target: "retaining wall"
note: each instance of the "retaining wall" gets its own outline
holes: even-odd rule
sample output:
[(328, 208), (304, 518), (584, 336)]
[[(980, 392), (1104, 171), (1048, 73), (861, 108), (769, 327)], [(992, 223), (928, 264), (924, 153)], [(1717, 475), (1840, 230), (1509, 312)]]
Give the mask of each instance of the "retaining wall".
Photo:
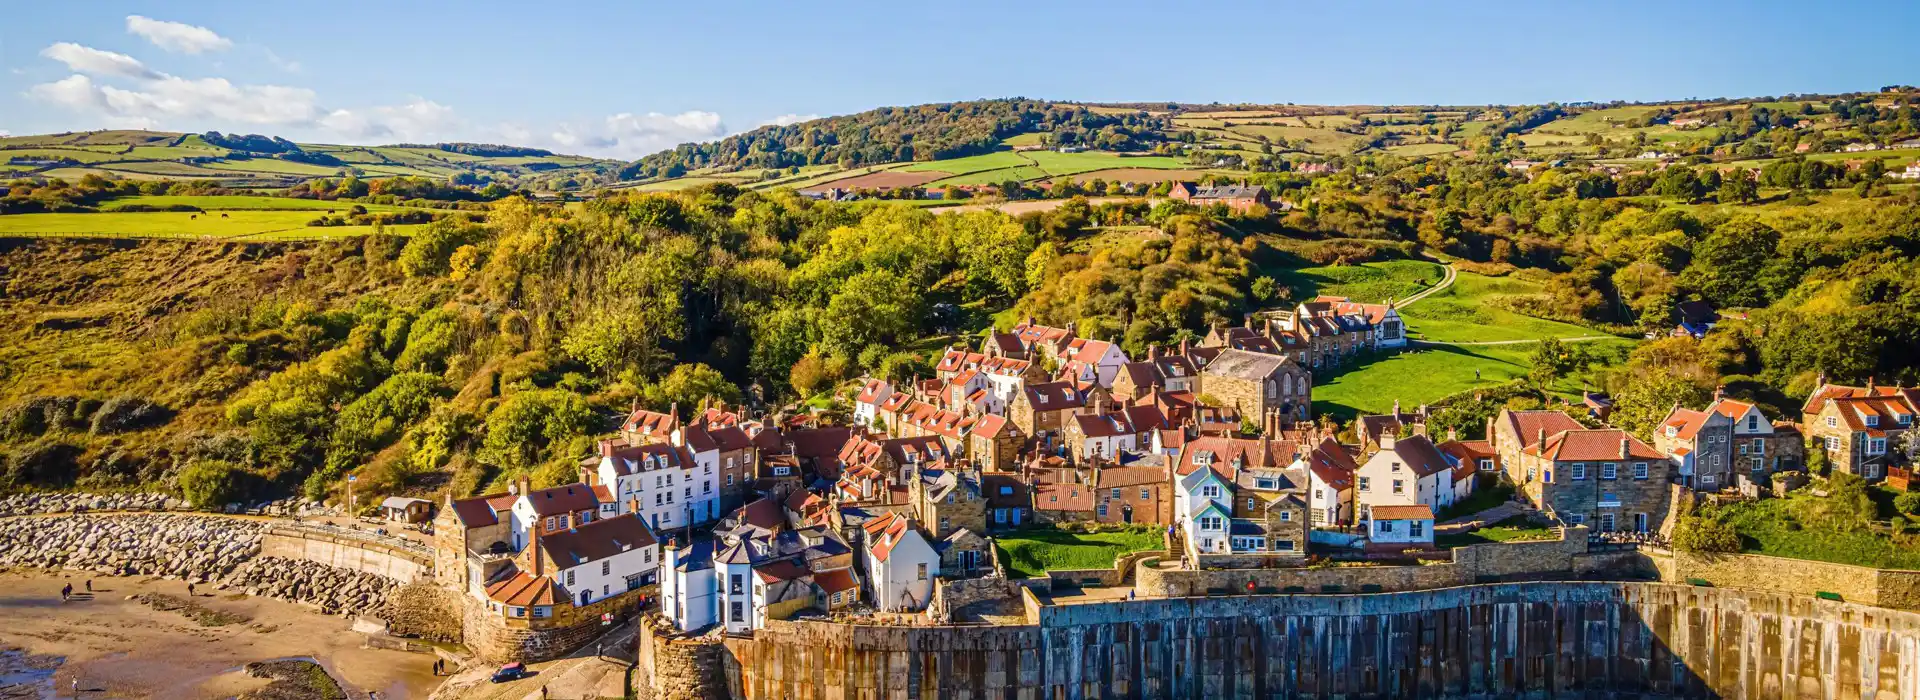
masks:
[[(815, 622), (774, 622), (751, 636), (672, 642), (725, 647), (717, 669), (686, 648), (672, 652), (696, 668), (652, 675), (660, 683), (724, 676), (729, 697), (749, 699), (926, 698), (1041, 700), (1192, 698), (1231, 700), (1275, 697), (1354, 698), (1658, 697), (1751, 699), (1788, 697), (1899, 700), (1920, 697), (1920, 615), (1781, 594), (1652, 583), (1538, 582), (1482, 585), (1417, 592), (1364, 595), (1221, 596), (1047, 606), (1036, 611), (1037, 624), (1015, 626), (881, 627)], [(679, 697), (720, 697), (710, 679), (701, 694)], [(650, 639), (642, 660), (661, 648)]]
[(373, 539), (292, 526), (274, 526), (262, 537), (261, 555), (304, 560), (391, 578), (404, 584), (431, 576), (432, 558), (428, 552), (411, 550), (398, 545), (383, 543)]
[(1773, 590), (1809, 596), (1824, 592), (1841, 595), (1846, 601), (1891, 608), (1920, 610), (1920, 571), (1888, 570), (1815, 561), (1746, 554), (1707, 554), (1648, 550), (1644, 555), (1658, 571), (1662, 580), (1674, 582), (1704, 581), (1716, 587)]

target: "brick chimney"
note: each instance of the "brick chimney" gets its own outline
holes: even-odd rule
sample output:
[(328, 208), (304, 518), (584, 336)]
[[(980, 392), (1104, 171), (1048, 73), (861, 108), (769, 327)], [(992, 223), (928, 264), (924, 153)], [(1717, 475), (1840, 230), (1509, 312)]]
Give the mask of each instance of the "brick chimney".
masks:
[(540, 547), (540, 530), (536, 523), (534, 527), (530, 528), (528, 545), (530, 556), (531, 575), (536, 578), (545, 576), (545, 561), (543, 553)]
[(1717, 402), (1725, 398), (1725, 388), (1724, 384), (1716, 386), (1713, 396), (1713, 400)]
[(1620, 443), (1620, 459), (1627, 459), (1630, 455), (1630, 438), (1623, 434)]

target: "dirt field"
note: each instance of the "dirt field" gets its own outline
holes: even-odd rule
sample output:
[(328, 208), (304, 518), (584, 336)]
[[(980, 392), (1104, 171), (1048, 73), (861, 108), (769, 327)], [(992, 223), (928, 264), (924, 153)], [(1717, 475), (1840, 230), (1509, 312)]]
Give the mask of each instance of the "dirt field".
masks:
[(915, 187), (947, 177), (952, 177), (950, 173), (935, 171), (880, 171), (814, 185), (806, 189), (813, 190), (836, 188), (849, 189), (890, 189), (900, 187)]
[[(1022, 213), (1051, 210), (1071, 200), (1061, 199), (1034, 200), (981, 204), (972, 204), (929, 208), (928, 210), (935, 213), (953, 213), (996, 209), (1010, 215), (1018, 215)], [(1090, 204), (1125, 201), (1131, 199), (1142, 199), (1134, 197), (1092, 197), (1087, 200)], [(1144, 198), (1151, 203), (1162, 198)]]
[(240, 668), (250, 662), (290, 658), (316, 659), (356, 699), (376, 690), (382, 700), (425, 699), (441, 681), (430, 673), (434, 656), (394, 651), (362, 649), (360, 636), (350, 630), (350, 621), (312, 612), (298, 605), (262, 598), (229, 599), (227, 592), (202, 590), (193, 603), (222, 614), (228, 624), (204, 628), (178, 612), (157, 611), (127, 596), (149, 592), (184, 597), (184, 584), (175, 580), (93, 577), (95, 595), (62, 603), (59, 590), (65, 582), (84, 592), (84, 577), (68, 577), (42, 572), (0, 572), (0, 669), (0, 691), (13, 682), (38, 691), (22, 697), (71, 698), (76, 684), (84, 698), (226, 698), (267, 685), (265, 680), (246, 677)]
[(1072, 176), (1075, 181), (1084, 183), (1096, 179), (1112, 182), (1139, 183), (1156, 183), (1168, 181), (1195, 180), (1199, 174), (1193, 171), (1144, 168), (1119, 168), (1081, 173)]

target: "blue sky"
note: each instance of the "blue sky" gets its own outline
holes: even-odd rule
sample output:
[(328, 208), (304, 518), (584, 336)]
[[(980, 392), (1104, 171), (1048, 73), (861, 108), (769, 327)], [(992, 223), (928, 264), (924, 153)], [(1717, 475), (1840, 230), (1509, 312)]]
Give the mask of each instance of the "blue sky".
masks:
[(561, 2), (123, 2), (8, 2), (0, 39), (0, 130), (18, 134), (115, 127), (257, 132), (310, 141), (368, 143), (457, 139), (515, 143), (623, 159), (776, 121), (855, 112), (879, 106), (1010, 96), (1092, 101), (1285, 102), (1308, 104), (1473, 104), (1616, 99), (1645, 100), (1867, 90), (1894, 83), (1920, 83), (1920, 3), (1719, 2), (1715, 3), (1587, 2), (1105, 2)]

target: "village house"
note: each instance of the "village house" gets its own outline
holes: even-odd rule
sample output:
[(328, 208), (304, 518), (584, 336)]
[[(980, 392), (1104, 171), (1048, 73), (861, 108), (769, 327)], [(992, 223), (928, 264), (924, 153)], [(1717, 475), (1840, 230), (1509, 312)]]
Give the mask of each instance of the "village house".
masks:
[[(604, 518), (574, 518), (568, 527), (557, 527), (561, 515), (586, 515), (591, 509), (546, 507), (528, 511), (529, 496), (542, 503), (572, 502), (591, 489), (579, 483), (571, 490), (525, 491), (524, 483), (515, 485), (518, 493), (449, 501), (434, 529), (435, 565), (452, 576), (449, 582), (471, 597), (489, 614), (511, 626), (538, 630), (579, 628), (596, 623), (598, 615), (630, 605), (632, 592), (652, 583), (659, 565), (658, 548), (650, 528), (633, 514)], [(530, 517), (550, 512), (557, 526), (549, 529), (546, 519)], [(520, 522), (520, 547), (513, 546), (515, 522)], [(537, 661), (547, 656), (533, 652), (519, 657)]]
[(1309, 478), (1309, 523), (1315, 527), (1345, 527), (1355, 523), (1354, 510), (1353, 476), (1357, 466), (1350, 451), (1330, 436), (1323, 438), (1308, 451), (1295, 463), (1307, 469)]
[(1188, 182), (1174, 182), (1169, 194), (1170, 198), (1202, 207), (1219, 204), (1238, 212), (1244, 212), (1255, 206), (1271, 206), (1271, 198), (1263, 186), (1236, 185), (1198, 186)]
[(1041, 357), (1058, 357), (1071, 340), (1077, 337), (1074, 325), (1070, 324), (1063, 328), (1038, 325), (1033, 317), (1028, 317), (1012, 329), (1012, 334), (1029, 355), (1026, 359), (1035, 360)]
[(1454, 485), (1456, 502), (1466, 499), (1481, 485), (1482, 479), (1496, 479), (1502, 472), (1499, 466), (1499, 456), (1489, 440), (1474, 440), (1464, 441), (1455, 439), (1450, 428), (1447, 441), (1436, 446), (1453, 466), (1452, 480)]
[(1073, 338), (1058, 353), (1062, 373), (1073, 373), (1082, 381), (1091, 381), (1103, 388), (1111, 387), (1122, 366), (1129, 362), (1127, 355), (1115, 343), (1085, 338)]
[(1453, 466), (1426, 435), (1414, 435), (1403, 438), (1389, 432), (1379, 436), (1377, 450), (1361, 464), (1355, 474), (1355, 493), (1357, 517), (1368, 521), (1373, 507), (1400, 505), (1424, 505), (1438, 510), (1454, 503)]
[(1242, 416), (1250, 418), (1257, 416), (1265, 428), (1271, 430), (1312, 420), (1311, 374), (1286, 356), (1227, 349), (1222, 351), (1202, 369), (1198, 390), (1225, 406), (1231, 406)]
[(1708, 491), (1737, 486), (1739, 476), (1756, 483), (1765, 484), (1773, 472), (1800, 469), (1803, 465), (1804, 447), (1798, 428), (1790, 424), (1775, 424), (1753, 403), (1727, 399), (1717, 390), (1714, 402), (1701, 412), (1676, 406), (1655, 431), (1654, 446), (1672, 460), (1682, 485)]
[(1564, 414), (1551, 411), (1503, 411), (1495, 418), (1494, 447), (1519, 495), (1538, 508), (1549, 512), (1568, 525), (1588, 525), (1600, 533), (1621, 530), (1648, 532), (1661, 530), (1669, 513), (1673, 467), (1667, 456), (1621, 429), (1585, 429)]
[(554, 534), (593, 521), (599, 510), (599, 501), (590, 486), (578, 483), (538, 490), (531, 490), (529, 478), (523, 476), (517, 483), (518, 496), (511, 508), (511, 527), (514, 550), (523, 549), (533, 534)]
[(1112, 382), (1111, 393), (1117, 401), (1135, 401), (1156, 391), (1169, 392), (1191, 392), (1197, 383), (1198, 368), (1192, 360), (1186, 356), (1184, 346), (1181, 354), (1164, 354), (1157, 346), (1149, 348), (1148, 359), (1124, 364)]
[[(662, 584), (662, 611), (671, 616), (684, 615), (674, 621), (683, 630), (699, 629), (704, 624), (720, 623), (730, 633), (742, 633), (763, 627), (768, 619), (782, 619), (801, 609), (818, 605), (832, 609), (859, 601), (852, 550), (831, 527), (795, 523), (785, 505), (771, 498), (760, 498), (733, 511), (715, 527), (711, 563), (697, 560), (706, 550), (696, 546), (668, 554), (667, 575), (675, 578)], [(697, 603), (702, 597), (712, 601), (710, 608)]]
[(1111, 524), (1169, 524), (1173, 522), (1173, 491), (1168, 468), (1160, 466), (1106, 466), (1090, 470), (1091, 484), (1096, 503), (1094, 517), (1099, 522)]
[(1057, 437), (1070, 416), (1086, 406), (1089, 395), (1097, 396), (1105, 390), (1095, 388), (1083, 393), (1067, 382), (1048, 382), (1027, 385), (1009, 408), (1008, 417), (1015, 428), (1025, 435), (1046, 442), (1052, 437)]
[(931, 600), (935, 578), (940, 575), (940, 557), (910, 518), (896, 513), (889, 513), (869, 520), (861, 526), (865, 533), (866, 569), (873, 593), (871, 599), (876, 608), (885, 611), (915, 611), (924, 608)]
[(1000, 416), (980, 416), (967, 434), (967, 441), (964, 453), (981, 469), (987, 471), (1011, 471), (1017, 468), (1019, 450), (1027, 441), (1027, 436), (1010, 419)]
[(909, 495), (917, 521), (925, 525), (934, 540), (943, 540), (958, 530), (966, 529), (975, 532), (985, 532), (987, 528), (987, 504), (978, 474), (964, 464), (953, 466), (943, 463), (936, 463), (919, 469), (908, 481)]
[(1830, 384), (1823, 380), (1803, 405), (1801, 422), (1813, 448), (1822, 450), (1831, 468), (1855, 474), (1871, 480), (1878, 480), (1887, 476), (1887, 469), (1906, 458), (1897, 451), (1901, 437), (1913, 427), (1914, 417), (1920, 405), (1920, 389), (1877, 386), (1870, 380), (1864, 388)]
[(1368, 549), (1389, 551), (1396, 550), (1433, 548), (1435, 514), (1427, 504), (1408, 505), (1385, 505), (1377, 507), (1368, 523)]
[(1259, 467), (1239, 470), (1232, 481), (1231, 518), (1229, 525), (1229, 546), (1232, 553), (1304, 557), (1307, 552), (1309, 524), (1308, 505), (1309, 473), (1306, 469)]
[(987, 507), (991, 515), (990, 529), (1018, 528), (1032, 520), (1032, 492), (1030, 484), (1022, 475), (987, 473), (981, 475), (982, 490), (986, 495)]
[(583, 481), (606, 488), (624, 512), (636, 512), (653, 527), (671, 529), (715, 520), (719, 502), (711, 461), (704, 466), (697, 463), (691, 449), (665, 442), (653, 442), (637, 445), (628, 445), (619, 440), (602, 440), (600, 444), (600, 458), (591, 470), (583, 470)]
[(1397, 399), (1390, 413), (1379, 415), (1360, 414), (1355, 418), (1354, 428), (1362, 457), (1370, 455), (1379, 448), (1381, 437), (1388, 435), (1425, 435), (1428, 416), (1428, 409), (1423, 405), (1411, 413), (1403, 412)]
[(1072, 420), (1066, 422), (1063, 441), (1074, 458), (1081, 461), (1104, 460), (1119, 460), (1120, 454), (1149, 446), (1153, 431), (1166, 427), (1165, 418), (1156, 407), (1149, 405), (1112, 407), (1096, 404), (1089, 412), (1072, 414)]

